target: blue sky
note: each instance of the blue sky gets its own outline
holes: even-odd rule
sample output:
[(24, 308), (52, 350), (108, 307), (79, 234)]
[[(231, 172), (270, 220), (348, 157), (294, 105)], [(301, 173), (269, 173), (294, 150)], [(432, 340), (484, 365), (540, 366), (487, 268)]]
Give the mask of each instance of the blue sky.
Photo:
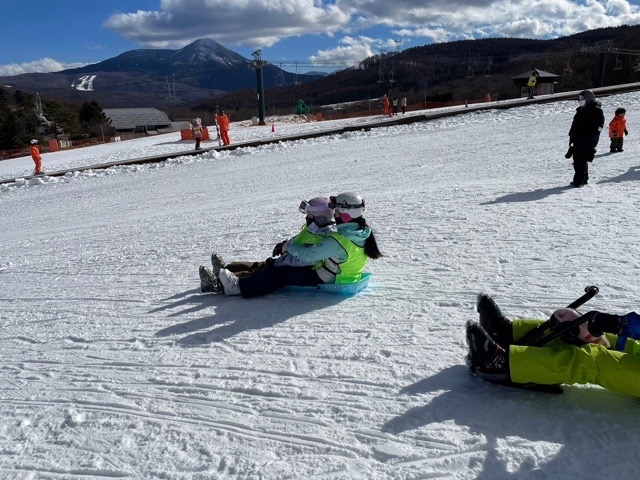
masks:
[(4, 76), (36, 71), (49, 72), (98, 62), (118, 55), (128, 50), (143, 48), (179, 48), (199, 38), (210, 38), (248, 58), (255, 49), (262, 49), (262, 58), (290, 71), (311, 69), (328, 71), (354, 65), (368, 56), (438, 42), (491, 37), (554, 38), (600, 27), (640, 24), (640, 1), (614, 0), (529, 0), (525, 1), (456, 0), (124, 0), (1, 0), (0, 16), (3, 20), (0, 51), (0, 75)]

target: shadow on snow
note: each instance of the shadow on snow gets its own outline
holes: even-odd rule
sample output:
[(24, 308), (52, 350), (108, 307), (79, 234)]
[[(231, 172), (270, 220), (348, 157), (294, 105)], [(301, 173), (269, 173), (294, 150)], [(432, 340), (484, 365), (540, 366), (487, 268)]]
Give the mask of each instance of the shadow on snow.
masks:
[(157, 332), (155, 337), (166, 337), (176, 335), (187, 335), (176, 342), (184, 346), (195, 346), (222, 341), (249, 330), (266, 329), (294, 317), (335, 305), (349, 298), (344, 296), (321, 293), (283, 289), (267, 296), (251, 299), (211, 294), (200, 294), (198, 289), (192, 289), (179, 296), (170, 297), (177, 300), (170, 304), (154, 309), (150, 313), (177, 308), (183, 308), (178, 312), (170, 314), (168, 318), (177, 317), (213, 307), (215, 311), (210, 315), (169, 326)]
[(539, 189), (529, 192), (521, 192), (509, 194), (495, 199), (491, 201), (481, 203), (480, 205), (490, 205), (502, 203), (510, 203), (531, 202), (540, 200), (552, 195), (560, 194), (566, 190), (574, 188), (568, 184), (567, 186), (548, 188), (550, 189)]
[[(637, 416), (638, 400), (597, 387), (564, 386), (565, 393), (561, 395), (527, 391), (494, 385), (468, 375), (465, 365), (456, 365), (444, 369), (430, 377), (403, 388), (399, 394), (411, 395), (438, 394), (425, 405), (413, 408), (383, 423), (381, 431), (396, 435), (432, 424), (451, 423), (469, 430), (470, 434), (479, 436), (482, 445), (469, 446), (469, 450), (488, 451), (484, 459), (469, 458), (469, 462), (482, 462), (482, 472), (475, 478), (484, 480), (558, 478), (575, 478), (569, 473), (572, 465), (588, 465), (596, 461), (599, 471), (604, 471), (607, 463), (617, 471), (615, 466), (625, 467), (605, 452), (625, 450), (640, 422)], [(521, 445), (522, 438), (532, 442), (556, 443), (558, 451), (545, 459), (534, 460), (536, 447), (532, 444), (531, 458), (523, 458), (520, 465), (507, 465), (506, 457), (501, 453), (509, 448), (509, 441)], [(609, 427), (601, 458), (594, 458), (590, 437), (604, 434)], [(567, 424), (567, 419), (574, 419), (577, 411), (582, 412), (580, 425)], [(567, 442), (567, 430), (574, 430), (575, 442)], [(636, 462), (636, 454), (624, 461)], [(623, 427), (628, 420), (633, 424)]]

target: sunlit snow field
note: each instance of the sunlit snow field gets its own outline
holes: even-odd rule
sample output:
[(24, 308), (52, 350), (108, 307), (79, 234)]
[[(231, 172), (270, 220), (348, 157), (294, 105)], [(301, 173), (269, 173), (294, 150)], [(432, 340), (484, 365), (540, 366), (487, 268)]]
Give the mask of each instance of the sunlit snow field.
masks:
[[(162, 163), (88, 171), (0, 186), (0, 477), (8, 479), (72, 478), (257, 479), (567, 479), (634, 478), (640, 461), (640, 401), (591, 386), (569, 386), (558, 396), (497, 387), (466, 374), (464, 323), (475, 318), (475, 294), (487, 290), (510, 317), (544, 318), (582, 294), (586, 285), (598, 285), (601, 293), (587, 305), (616, 314), (639, 308), (640, 92), (601, 97), (607, 124), (617, 107), (626, 107), (629, 133), (623, 153), (610, 155), (605, 131), (586, 188), (571, 189), (572, 163), (564, 158), (576, 100), (471, 113), (411, 124), (194, 156), (178, 155), (194, 147), (177, 133), (44, 155), (43, 166), (49, 171), (172, 152), (177, 156)], [(252, 300), (199, 293), (198, 267), (217, 251), (227, 260), (263, 260), (277, 242), (296, 233), (304, 221), (297, 209), (300, 200), (351, 190), (367, 198), (366, 216), (386, 257), (369, 263), (371, 286), (353, 298), (290, 289)], [(232, 143), (366, 121), (330, 122), (253, 127), (231, 124)], [(34, 167), (30, 157), (0, 162), (0, 179), (29, 175)]]

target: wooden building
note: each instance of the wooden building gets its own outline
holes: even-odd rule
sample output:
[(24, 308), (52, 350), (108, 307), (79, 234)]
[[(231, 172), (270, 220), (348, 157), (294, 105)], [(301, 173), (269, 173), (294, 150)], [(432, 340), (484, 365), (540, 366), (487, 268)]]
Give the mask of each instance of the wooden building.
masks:
[(145, 132), (169, 127), (171, 124), (167, 114), (156, 108), (105, 108), (103, 111), (106, 117), (110, 119), (110, 125), (118, 132)]
[(536, 85), (536, 90), (535, 95), (540, 95), (553, 94), (555, 91), (555, 86), (558, 82), (560, 76), (540, 69), (533, 69), (510, 78), (514, 83), (514, 87), (516, 90), (516, 95), (520, 97), (528, 97), (528, 88), (527, 83), (534, 70), (536, 70), (539, 74)]

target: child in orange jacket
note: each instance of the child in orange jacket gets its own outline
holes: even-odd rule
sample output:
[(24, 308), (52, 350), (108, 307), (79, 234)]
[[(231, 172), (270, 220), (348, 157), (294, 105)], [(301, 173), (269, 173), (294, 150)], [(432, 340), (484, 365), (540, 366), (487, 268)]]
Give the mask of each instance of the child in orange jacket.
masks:
[(35, 164), (34, 175), (38, 175), (42, 174), (42, 160), (37, 139), (33, 139), (29, 142), (31, 143), (30, 150), (30, 154)]
[(619, 108), (615, 110), (615, 115), (609, 124), (609, 136), (611, 140), (610, 149), (610, 153), (623, 152), (623, 145), (624, 135), (628, 135), (625, 116), (626, 112), (625, 108)]

